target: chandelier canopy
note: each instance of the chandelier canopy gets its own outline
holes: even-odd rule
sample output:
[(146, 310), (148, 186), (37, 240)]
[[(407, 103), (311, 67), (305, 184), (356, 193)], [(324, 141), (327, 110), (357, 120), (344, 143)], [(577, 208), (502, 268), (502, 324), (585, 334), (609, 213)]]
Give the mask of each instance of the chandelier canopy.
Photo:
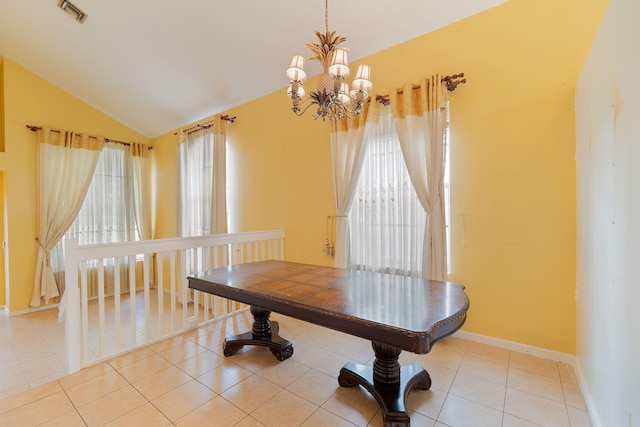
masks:
[(347, 48), (337, 46), (346, 41), (345, 37), (337, 36), (334, 31), (329, 31), (328, 22), (328, 0), (325, 0), (325, 34), (315, 32), (319, 43), (307, 43), (306, 47), (310, 49), (312, 53), (309, 59), (319, 61), (323, 68), (323, 73), (319, 76), (315, 90), (309, 94), (307, 98), (303, 100), (305, 93), (303, 83), (306, 78), (304, 67), (305, 57), (299, 54), (294, 55), (286, 74), (290, 78), (290, 83), (287, 93), (292, 102), (292, 111), (299, 116), (303, 115), (310, 107), (315, 105), (317, 109), (314, 119), (320, 117), (324, 120), (339, 120), (345, 117), (352, 118), (360, 113), (368, 94), (373, 85), (370, 79), (370, 67), (366, 65), (359, 66), (350, 91), (345, 79), (350, 73), (347, 56)]

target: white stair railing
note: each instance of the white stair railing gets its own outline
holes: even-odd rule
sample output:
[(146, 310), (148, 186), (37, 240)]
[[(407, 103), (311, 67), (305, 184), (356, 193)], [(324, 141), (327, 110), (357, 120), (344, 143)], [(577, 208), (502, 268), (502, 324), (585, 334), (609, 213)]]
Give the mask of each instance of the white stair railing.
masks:
[[(59, 306), (59, 320), (65, 322), (67, 369), (70, 374), (83, 367), (226, 317), (244, 308), (242, 304), (188, 289), (187, 275), (227, 265), (273, 259), (284, 259), (284, 230), (223, 234), (198, 237), (154, 240), (101, 245), (79, 246), (75, 240), (67, 240), (65, 248), (65, 290)], [(112, 295), (105, 293), (106, 270), (109, 270), (113, 286)], [(90, 276), (94, 276), (97, 296), (89, 297)], [(128, 291), (121, 291), (127, 278), (129, 286)], [(121, 271), (126, 271), (126, 277), (122, 277)]]

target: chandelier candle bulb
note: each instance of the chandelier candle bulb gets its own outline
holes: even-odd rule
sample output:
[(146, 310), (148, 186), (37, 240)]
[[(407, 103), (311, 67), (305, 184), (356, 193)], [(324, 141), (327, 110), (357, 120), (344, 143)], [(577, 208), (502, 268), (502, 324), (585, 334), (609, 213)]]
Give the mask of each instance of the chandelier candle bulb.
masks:
[(348, 68), (347, 50), (343, 48), (338, 48), (334, 50), (332, 63), (329, 68), (329, 72), (333, 77), (338, 79), (348, 77), (350, 73), (349, 66)]
[(303, 84), (296, 81), (292, 81), (287, 90), (287, 94), (291, 99), (294, 94), (299, 98), (300, 98), (304, 97), (305, 93), (305, 91), (302, 85)]
[(305, 60), (303, 56), (299, 54), (293, 55), (293, 57), (290, 65), (285, 74), (293, 81), (297, 81), (301, 82), (306, 79), (306, 74), (304, 70), (304, 64)]
[(355, 78), (352, 84), (352, 88), (355, 90), (360, 90), (367, 91), (371, 89), (372, 85), (370, 73), (370, 67), (367, 65), (359, 65)]
[(346, 103), (350, 102), (349, 91), (349, 85), (345, 82), (343, 82), (339, 91), (338, 98), (339, 98), (341, 102)]

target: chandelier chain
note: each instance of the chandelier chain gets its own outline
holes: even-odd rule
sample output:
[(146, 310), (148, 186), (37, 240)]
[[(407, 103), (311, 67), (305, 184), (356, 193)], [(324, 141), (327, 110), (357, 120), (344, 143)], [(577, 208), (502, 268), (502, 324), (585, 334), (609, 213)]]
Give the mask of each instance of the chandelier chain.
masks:
[(325, 0), (325, 25), (326, 33), (329, 33), (328, 16), (328, 0)]

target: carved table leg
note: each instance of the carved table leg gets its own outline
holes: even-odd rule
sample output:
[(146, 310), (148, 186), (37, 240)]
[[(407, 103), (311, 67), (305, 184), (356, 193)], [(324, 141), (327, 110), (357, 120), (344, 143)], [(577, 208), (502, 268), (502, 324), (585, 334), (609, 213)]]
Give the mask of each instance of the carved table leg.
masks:
[(401, 350), (393, 346), (373, 341), (372, 344), (376, 357), (372, 367), (349, 362), (341, 369), (338, 379), (340, 386), (349, 387), (361, 385), (373, 395), (381, 408), (385, 427), (404, 427), (410, 425), (410, 419), (406, 411), (405, 404), (409, 391), (413, 388), (428, 390), (432, 384), (428, 372), (418, 365), (412, 365), (401, 367), (398, 361)]
[(292, 356), (293, 352), (293, 348), (292, 343), (280, 337), (278, 333), (279, 329), (278, 322), (270, 321), (270, 311), (256, 306), (251, 306), (250, 310), (254, 318), (254, 320), (251, 331), (238, 335), (236, 335), (225, 338), (223, 347), (224, 355), (229, 356), (237, 352), (246, 345), (266, 346), (278, 360), (282, 361)]

